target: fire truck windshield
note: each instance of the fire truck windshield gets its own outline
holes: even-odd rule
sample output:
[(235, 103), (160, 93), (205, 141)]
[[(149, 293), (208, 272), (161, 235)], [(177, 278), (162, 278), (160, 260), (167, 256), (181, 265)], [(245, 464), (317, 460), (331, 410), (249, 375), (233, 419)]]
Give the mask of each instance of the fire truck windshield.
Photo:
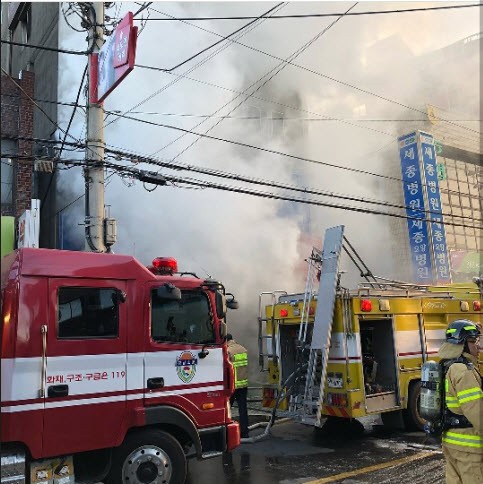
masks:
[(198, 344), (206, 344), (215, 343), (215, 335), (213, 325), (213, 318), (210, 308), (207, 295), (200, 291), (182, 291), (182, 296), (180, 300), (166, 299), (158, 296), (156, 289), (153, 289), (151, 295), (151, 336), (154, 341), (159, 342), (172, 342)]

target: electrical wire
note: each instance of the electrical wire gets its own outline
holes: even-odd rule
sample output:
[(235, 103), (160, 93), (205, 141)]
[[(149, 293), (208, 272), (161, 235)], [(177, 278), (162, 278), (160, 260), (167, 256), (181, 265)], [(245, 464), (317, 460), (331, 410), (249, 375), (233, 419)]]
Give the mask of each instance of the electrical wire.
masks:
[[(441, 7), (426, 7), (376, 11), (370, 11), (354, 12), (347, 15), (356, 16), (378, 15), (404, 13), (419, 12), (423, 12), (456, 9), (475, 7), (481, 7), (481, 4), (439, 6)], [(293, 19), (316, 18), (333, 17), (343, 15), (342, 13), (314, 13), (312, 14), (297, 14), (277, 15), (270, 17), (265, 17), (272, 19)], [(206, 21), (229, 20), (243, 20), (254, 19), (254, 16), (222, 16), (218, 17), (182, 17), (177, 20), (190, 21)], [(149, 21), (167, 21), (170, 19), (164, 18), (150, 18)]]
[[(51, 219), (55, 217), (62, 212), (68, 208), (81, 199), (85, 196), (85, 192), (81, 194), (75, 199), (65, 206), (60, 209), (54, 214), (49, 218)], [(112, 177), (115, 173), (116, 172), (112, 172), (106, 179), (106, 185), (107, 187), (109, 183), (108, 182)]]
[[(231, 115), (217, 116), (210, 114), (181, 113), (146, 111), (131, 111), (130, 114), (175, 117), (224, 119), (233, 120), (248, 120), (285, 121), (311, 122), (318, 121), (337, 122), (346, 121), (366, 123), (387, 122), (387, 123), (408, 122), (427, 122), (429, 118), (409, 118), (405, 119), (391, 118), (376, 119), (374, 118), (338, 118), (334, 117), (318, 118), (296, 117), (284, 116), (275, 117), (248, 116), (235, 116)], [(455, 119), (452, 121), (467, 122), (481, 122), (481, 119)], [(112, 115), (122, 114), (121, 110), (105, 110), (105, 114)], [(74, 103), (58, 103), (49, 101), (58, 104), (70, 106)]]
[[(39, 144), (44, 144), (48, 145), (55, 144), (59, 144), (61, 140), (55, 140), (35, 137), (17, 136), (10, 136), (7, 134), (2, 133), (2, 139), (8, 139), (13, 140), (30, 141)], [(65, 141), (65, 145), (73, 148), (82, 149), (86, 149), (86, 143), (81, 143), (78, 139), (77, 142), (71, 142)], [(64, 146), (64, 150), (66, 149)]]
[[(327, 116), (320, 113), (285, 103), (261, 96), (251, 95), (252, 98), (300, 112), (321, 117), (315, 120), (325, 121), (323, 120), (334, 121), (381, 134), (390, 137), (394, 140), (397, 140), (397, 135), (386, 131), (368, 126), (355, 124), (365, 121), (364, 120), (346, 119)], [(195, 78), (183, 74), (167, 73), (172, 76), (175, 76), (179, 79), (187, 79), (200, 84), (205, 85), (230, 92), (239, 94), (243, 94), (244, 92), (224, 86)], [(157, 71), (161, 69), (149, 66), (136, 64), (136, 67)], [(401, 120), (401, 122), (405, 121), (410, 122), (428, 121), (428, 117), (424, 119), (411, 119)], [(123, 116), (121, 115), (124, 114), (119, 111), (109, 111), (109, 115)], [(465, 122), (472, 121), (479, 122), (479, 120), (452, 120), (457, 121)], [(459, 135), (459, 138), (473, 140), (475, 139), (464, 137)], [(445, 122), (444, 118), (437, 121)], [(127, 111), (130, 113), (136, 113), (136, 111)], [(396, 120), (387, 120), (390, 121), (398, 121)], [(225, 118), (225, 116), (220, 117)]]
[[(124, 114), (130, 113), (133, 110), (144, 104), (179, 81), (180, 79), (178, 76), (176, 79), (170, 82), (142, 100), (134, 106), (128, 110), (123, 113)], [(215, 51), (187, 70), (184, 74), (188, 74), (192, 72), (200, 67), (220, 53), (231, 45), (227, 43)], [(264, 19), (258, 23), (253, 23), (248, 29), (248, 27), (244, 30), (238, 34), (238, 39), (246, 35), (254, 29), (258, 27), (266, 19)], [(105, 128), (117, 121), (120, 118), (116, 117), (116, 118), (112, 120), (106, 124)], [(230, 38), (229, 41), (231, 42), (234, 40)], [(149, 9), (153, 9), (150, 6)], [(277, 8), (280, 9), (281, 7)]]
[[(204, 53), (210, 50), (221, 43), (247, 28), (259, 20), (259, 18), (255, 18), (255, 19), (239, 28), (234, 31), (226, 36), (222, 36), (222, 38), (216, 42), (205, 48), (183, 61), (172, 67), (168, 69), (164, 68), (160, 69), (164, 72), (171, 72), (184, 65)], [(268, 11), (265, 15), (276, 9), (282, 5), (283, 5), (283, 1)], [(267, 18), (266, 16), (262, 18)]]
[[(386, 216), (409, 220), (415, 220), (429, 223), (434, 222), (427, 218), (423, 218), (381, 211), (345, 205), (340, 205), (328, 202), (289, 197), (266, 192), (245, 189), (239, 187), (223, 185), (218, 183), (208, 182), (201, 180), (171, 177), (165, 177), (169, 181), (173, 181), (180, 182), (197, 186), (225, 191), (271, 199), (300, 203), (310, 205), (321, 206), (331, 208), (336, 208), (344, 210), (367, 214)], [(473, 226), (466, 223), (461, 223), (445, 221), (440, 221), (441, 225), (446, 225), (470, 228), (477, 230), (483, 229), (483, 225), (477, 226)]]
[[(79, 101), (83, 86), (87, 75), (88, 65), (86, 64), (77, 93), (76, 98), (69, 121), (67, 127), (66, 131), (59, 150), (58, 157), (60, 160), (65, 145), (66, 139), (71, 127), (76, 111)], [(50, 176), (49, 182), (41, 202), (42, 207), (48, 195), (54, 179), (56, 170), (55, 167)]]
[[(76, 11), (76, 9), (75, 4), (74, 6), (72, 2), (69, 2), (69, 6), (66, 13), (64, 9), (64, 2), (62, 2), (61, 5), (61, 9), (64, 19), (64, 20), (69, 27), (73, 30), (77, 32), (85, 32), (89, 29), (87, 27), (80, 29), (79, 29), (75, 27), (69, 22), (68, 17), (74, 13), (82, 19), (80, 20), (85, 20), (85, 18), (80, 14)], [(68, 12), (70, 11), (72, 10), (73, 11), (69, 14)]]
[[(136, 155), (131, 155), (125, 151), (115, 150), (107, 147), (105, 151), (117, 157), (122, 156), (136, 161), (136, 163), (145, 163), (179, 171), (189, 171), (210, 176), (273, 188), (299, 192), (306, 194), (323, 196), (333, 198), (338, 198), (344, 200), (383, 206), (392, 208), (396, 208), (408, 210), (412, 208), (405, 205), (395, 204), (390, 202), (349, 195), (306, 187), (301, 187), (264, 179), (244, 176), (239, 174), (182, 163), (174, 164), (172, 160), (157, 160), (147, 157)], [(461, 219), (467, 219), (476, 222), (483, 222), (483, 220), (468, 216), (454, 215), (447, 213), (440, 213), (429, 210), (421, 210), (425, 213), (431, 215), (451, 216)]]
[[(392, 182), (402, 183), (406, 182), (403, 178), (362, 170), (348, 166), (344, 166), (322, 161), (290, 154), (279, 151), (261, 147), (227, 139), (215, 137), (201, 133), (196, 133), (200, 136), (241, 146), (249, 148), (253, 148), (261, 151), (279, 155), (315, 164), (362, 174), (376, 177), (388, 180)], [(126, 119), (130, 119), (150, 125), (165, 127), (170, 127), (185, 132), (193, 133), (192, 131), (163, 124), (131, 117), (125, 116)], [(151, 159), (143, 155), (134, 155), (139, 159)], [(383, 149), (389, 145), (385, 145), (380, 149)], [(421, 185), (427, 187), (426, 183)], [(110, 149), (109, 152), (116, 152)], [(125, 150), (122, 154), (126, 154)], [(171, 162), (175, 159), (173, 158)]]
[[(32, 99), (37, 102), (52, 104), (71, 107), (77, 107), (82, 109), (86, 109), (87, 107), (86, 105), (80, 104), (76, 104), (72, 102), (65, 102), (49, 100), (41, 99), (33, 97)], [(18, 98), (18, 95), (3, 93), (0, 96), (5, 97)]]
[[(319, 206), (323, 206), (331, 208), (336, 208), (363, 213), (378, 215), (382, 215), (405, 219), (432, 222), (431, 219), (399, 214), (377, 210), (366, 209), (361, 207), (342, 205), (314, 200), (295, 198), (259, 191), (245, 189), (241, 187), (225, 185), (192, 178), (184, 178), (165, 175), (160, 175), (156, 172), (149, 172), (126, 166), (119, 165), (115, 163), (104, 161), (103, 165), (108, 169), (112, 169), (117, 173), (125, 174), (139, 179), (147, 177), (158, 181), (163, 180), (163, 184), (169, 181), (175, 187), (179, 184), (185, 184), (194, 186), (205, 189), (210, 188), (261, 197)], [(473, 226), (466, 223), (460, 223), (452, 221), (441, 221), (442, 225), (459, 226), (480, 230), (483, 226)], [(62, 160), (62, 163), (70, 164), (74, 166), (86, 166), (92, 161), (72, 159), (74, 160)], [(453, 218), (467, 218), (474, 222), (482, 222), (478, 219), (450, 214), (437, 214)], [(56, 212), (55, 216), (70, 206), (85, 195), (82, 194), (74, 200)], [(390, 204), (386, 202), (381, 202), (382, 205), (397, 208), (396, 204)], [(283, 189), (292, 190), (294, 187), (279, 186)], [(361, 199), (363, 203), (369, 203), (373, 201), (365, 199)], [(309, 193), (308, 189), (298, 189), (298, 191)], [(148, 162), (145, 160), (141, 159), (137, 159), (136, 162)], [(236, 175), (236, 179), (244, 181), (242, 177)], [(116, 151), (108, 149), (105, 150), (116, 154)], [(334, 198), (343, 198), (334, 193)], [(426, 215), (433, 213), (429, 211), (424, 211)], [(354, 196), (350, 201), (358, 201)], [(114, 173), (111, 173), (107, 179), (111, 178)], [(267, 182), (256, 183), (267, 185)], [(248, 179), (250, 183), (253, 179)], [(312, 194), (318, 194), (317, 191)], [(324, 196), (329, 196), (328, 193)], [(401, 206), (398, 208), (405, 208)]]
[[(363, 93), (410, 110), (426, 115), (426, 113), (419, 109), (405, 104), (396, 100), (372, 92), (344, 81), (340, 80), (299, 64), (294, 63), (290, 61), (287, 61), (282, 58), (259, 49), (237, 41), (233, 39), (228, 39), (229, 41), (279, 61), (286, 62), (292, 66), (326, 79), (340, 84)], [(438, 117), (438, 121), (443, 121), (461, 128), (475, 133), (481, 136), (481, 133), (468, 127), (462, 126), (450, 120), (448, 120)], [(222, 35), (207, 29), (202, 29), (217, 36), (221, 36)], [(150, 9), (158, 13), (165, 14), (156, 10), (151, 5)], [(193, 27), (199, 28), (197, 25)]]
[[(250, 190), (237, 186), (220, 184), (192, 178), (184, 178), (175, 176), (165, 175), (160, 176), (157, 172), (149, 172), (105, 161), (104, 166), (108, 169), (112, 169), (138, 178), (147, 177), (151, 177), (157, 180), (164, 185), (168, 182), (175, 183), (181, 183), (196, 186), (207, 189), (208, 188), (259, 197), (325, 207), (334, 208), (360, 213), (376, 215), (380, 215), (409, 220), (416, 220), (420, 222), (435, 222), (430, 219), (384, 211), (359, 207), (351, 205), (344, 205), (314, 200), (290, 197), (269, 192), (254, 190)], [(444, 221), (438, 221), (443, 225), (471, 228), (479, 231), (483, 226), (474, 226), (463, 223)], [(90, 162), (87, 159), (84, 163)]]
[(363, 174), (400, 182), (403, 181), (401, 178), (393, 177), (355, 168), (342, 166), (331, 163), (300, 156), (254, 145), (224, 138), (213, 136), (203, 133), (197, 132), (190, 130), (163, 123), (158, 123), (125, 115), (121, 115), (122, 118), (138, 122), (149, 125), (171, 129), (185, 133), (192, 134), (205, 138), (234, 145), (257, 150), (263, 152), (269, 153), (315, 164), (349, 171), (352, 172)]
[(35, 49), (55, 52), (58, 53), (62, 53), (76, 55), (87, 55), (90, 53), (87, 51), (75, 51), (71, 50), (63, 49), (48, 47), (26, 43), (22, 43), (18, 42), (3, 40), (3, 38), (0, 42), (3, 44), (18, 46)]
[(17, 88), (21, 90), (24, 94), (39, 110), (54, 126), (67, 136), (80, 144), (80, 141), (71, 135), (67, 133), (64, 129), (59, 126), (57, 122), (52, 119), (43, 109), (22, 87), (2, 66), (1, 69), (6, 76), (15, 84)]
[[(252, 95), (252, 98), (300, 112), (312, 115), (319, 116), (321, 121), (324, 120), (331, 120), (359, 128), (379, 133), (390, 137), (397, 141), (398, 135), (367, 126), (355, 124), (358, 120), (349, 120), (327, 116), (317, 112), (309, 110), (285, 103), (273, 100), (262, 96)], [(200, 84), (239, 94), (243, 94), (243, 91), (239, 91), (228, 87), (202, 80), (182, 74), (168, 73), (170, 75), (179, 78), (187, 79)], [(136, 64), (136, 67), (157, 71), (159, 70), (158, 68), (149, 66)], [(423, 120), (417, 119), (407, 119), (408, 122), (416, 121), (428, 121), (428, 117)], [(470, 140), (474, 142), (474, 139), (459, 135), (458, 138)], [(472, 120), (456, 120), (455, 121), (467, 122)], [(438, 118), (438, 121), (445, 122), (445, 119)], [(119, 113), (112, 112), (113, 116)], [(130, 111), (131, 113), (135, 113), (135, 111)], [(479, 122), (478, 120), (474, 120), (475, 122)], [(427, 114), (422, 111), (422, 113)]]
[(142, 12), (152, 4), (154, 2), (144, 2), (146, 3), (142, 4), (140, 8), (133, 14), (133, 18), (135, 18)]
[[(333, 119), (339, 122), (385, 135), (390, 137), (396, 141), (397, 137), (395, 134), (366, 126), (358, 126), (349, 121), (338, 118), (330, 118), (320, 113), (309, 110), (271, 99), (265, 97), (252, 94), (251, 98), (259, 100), (283, 107), (308, 114), (318, 116), (322, 119)], [(175, 76), (179, 79), (181, 78), (190, 80), (195, 82), (238, 94), (244, 94), (244, 91), (240, 91), (206, 81), (198, 79), (183, 74), (167, 73), (170, 75)], [(136, 67), (153, 70), (157, 70), (159, 69), (143, 65), (136, 65)]]
[[(232, 113), (245, 102), (254, 94), (264, 87), (269, 82), (283, 70), (286, 68), (287, 64), (283, 62), (289, 59), (290, 61), (294, 60), (304, 52), (314, 43), (337, 23), (342, 19), (344, 14), (336, 19), (302, 46), (290, 55), (282, 62), (258, 79), (247, 88), (245, 89), (243, 93), (246, 97), (239, 102), (236, 106), (229, 110), (228, 114)], [(178, 158), (196, 144), (201, 138), (197, 138), (190, 144), (177, 154), (173, 159), (174, 160)], [(155, 155), (186, 135), (185, 133), (152, 154)], [(206, 130), (205, 134), (209, 133), (223, 121), (223, 118), (222, 118)], [(216, 114), (229, 104), (237, 99), (240, 95), (237, 96), (222, 106), (213, 113)], [(245, 94), (248, 90), (257, 85), (260, 82), (262, 83), (251, 92), (253, 93)], [(357, 4), (357, 2), (347, 9), (346, 13), (350, 12)], [(208, 120), (203, 120), (194, 127), (196, 128), (205, 123)], [(262, 82), (263, 78), (267, 78)]]
[[(75, 141), (79, 145), (83, 145), (80, 141), (73, 136), (68, 133), (68, 130), (65, 130), (44, 111), (42, 107), (41, 108), (17, 81), (2, 67), (0, 68), (4, 73), (18, 89), (20, 89), (29, 100), (31, 101), (33, 105), (37, 107), (46, 118), (60, 131), (67, 137), (67, 136)], [(93, 153), (94, 153), (92, 149), (88, 147), (88, 145), (84, 143), (85, 149)], [(64, 142), (64, 146), (66, 144), (72, 146), (72, 143), (68, 142)], [(22, 137), (17, 137), (18, 140)]]

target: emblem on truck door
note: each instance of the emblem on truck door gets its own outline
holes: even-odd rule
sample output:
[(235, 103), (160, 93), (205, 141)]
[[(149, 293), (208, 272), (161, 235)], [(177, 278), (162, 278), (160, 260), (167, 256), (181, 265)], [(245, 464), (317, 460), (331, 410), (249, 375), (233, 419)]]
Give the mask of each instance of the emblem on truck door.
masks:
[(195, 355), (190, 352), (185, 351), (179, 355), (176, 359), (176, 369), (178, 377), (185, 383), (189, 383), (194, 377), (196, 373), (196, 368), (198, 361)]

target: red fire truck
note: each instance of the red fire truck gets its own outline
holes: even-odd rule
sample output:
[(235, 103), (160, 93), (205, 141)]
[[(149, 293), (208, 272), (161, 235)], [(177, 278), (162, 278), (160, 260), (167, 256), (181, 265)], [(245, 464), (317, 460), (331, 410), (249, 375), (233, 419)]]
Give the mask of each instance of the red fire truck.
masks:
[(229, 399), (234, 387), (233, 368), (228, 358), (225, 340), (227, 307), (238, 307), (233, 295), (226, 293), (222, 284), (210, 279), (204, 280), (191, 273), (177, 273), (177, 262), (171, 258), (158, 258), (147, 268), (130, 256), (41, 249), (20, 249), (3, 258), (1, 273), (2, 308), (1, 349), (1, 484), (40, 483), (67, 484), (75, 481), (142, 484), (181, 484), (185, 481), (188, 456), (204, 460), (239, 446), (239, 426), (231, 417)]

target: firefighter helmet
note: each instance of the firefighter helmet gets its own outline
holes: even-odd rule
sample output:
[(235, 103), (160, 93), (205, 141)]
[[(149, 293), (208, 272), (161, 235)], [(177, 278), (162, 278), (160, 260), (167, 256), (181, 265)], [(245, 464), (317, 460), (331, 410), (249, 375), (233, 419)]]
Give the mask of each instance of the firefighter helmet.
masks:
[(480, 332), (478, 326), (474, 323), (468, 320), (460, 319), (462, 320), (456, 320), (450, 323), (446, 331), (446, 342), (454, 344), (461, 344), (465, 343), (468, 338), (478, 338)]

